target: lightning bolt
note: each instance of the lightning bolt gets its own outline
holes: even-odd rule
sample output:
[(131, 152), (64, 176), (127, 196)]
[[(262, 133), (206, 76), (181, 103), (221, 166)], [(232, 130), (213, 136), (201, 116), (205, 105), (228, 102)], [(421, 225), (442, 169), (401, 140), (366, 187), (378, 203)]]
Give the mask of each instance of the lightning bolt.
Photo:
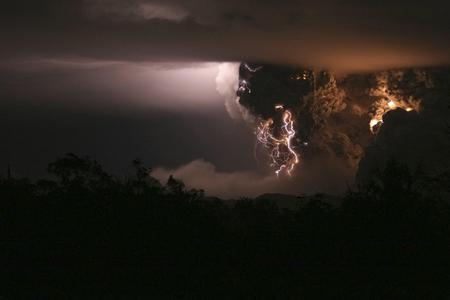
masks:
[(271, 161), (271, 166), (275, 167), (275, 173), (278, 177), (283, 171), (288, 175), (291, 176), (295, 167), (300, 161), (299, 156), (292, 146), (292, 141), (296, 134), (293, 120), (292, 113), (281, 105), (276, 105), (274, 109), (283, 111), (282, 120), (282, 124), (278, 138), (274, 134), (274, 122), (271, 118), (265, 121), (261, 122), (257, 129), (256, 134), (257, 142), (264, 146), (268, 151)]
[(246, 63), (244, 63), (244, 67), (249, 71), (252, 73), (254, 73), (260, 70), (261, 68), (262, 70), (262, 66), (256, 67), (257, 68), (252, 68)]

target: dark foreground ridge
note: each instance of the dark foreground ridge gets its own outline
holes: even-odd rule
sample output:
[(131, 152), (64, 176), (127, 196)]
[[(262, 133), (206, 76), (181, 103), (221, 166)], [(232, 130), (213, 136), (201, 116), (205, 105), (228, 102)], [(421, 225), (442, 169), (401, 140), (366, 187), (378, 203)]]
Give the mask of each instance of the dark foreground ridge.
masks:
[(171, 177), (164, 186), (152, 178), (138, 160), (134, 162), (135, 174), (122, 179), (109, 175), (92, 159), (68, 155), (48, 166), (54, 179), (34, 182), (9, 176), (0, 180), (0, 215), (2, 272), (0, 299), (450, 299), (450, 208), (449, 204), (450, 174), (446, 173), (432, 178), (393, 162), (372, 178), (371, 182), (333, 201), (334, 206), (322, 195), (300, 198), (302, 204), (295, 208), (277, 207), (277, 194), (250, 199), (240, 199), (230, 206), (219, 200), (204, 197), (202, 191), (185, 189), (183, 183)]

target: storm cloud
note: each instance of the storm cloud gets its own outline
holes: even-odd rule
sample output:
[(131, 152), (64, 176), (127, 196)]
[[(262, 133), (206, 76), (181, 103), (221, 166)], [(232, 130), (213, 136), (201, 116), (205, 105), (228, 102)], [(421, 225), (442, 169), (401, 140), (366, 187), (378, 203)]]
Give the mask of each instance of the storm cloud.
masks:
[(255, 3), (251, 1), (185, 0), (148, 1), (144, 0), (91, 0), (64, 2), (48, 0), (26, 3), (10, 2), (2, 7), (0, 18), (2, 41), (0, 52), (3, 57), (31, 56), (36, 57), (74, 56), (105, 60), (153, 61), (157, 60), (234, 61), (255, 61), (324, 67), (343, 71), (377, 69), (424, 65), (448, 64), (450, 60), (448, 51), (450, 31), (448, 25), (449, 3), (441, 1), (374, 1), (369, 3), (358, 1), (267, 1)]

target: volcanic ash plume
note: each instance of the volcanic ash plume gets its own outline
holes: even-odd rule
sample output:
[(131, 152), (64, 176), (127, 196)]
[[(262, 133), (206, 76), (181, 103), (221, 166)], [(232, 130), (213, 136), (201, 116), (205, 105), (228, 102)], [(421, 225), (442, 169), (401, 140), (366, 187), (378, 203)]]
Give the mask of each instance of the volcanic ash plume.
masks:
[[(420, 100), (412, 97), (414, 96), (409, 96), (406, 100), (401, 97), (405, 97), (400, 89), (393, 89), (389, 88), (388, 80), (389, 74), (388, 72), (383, 72), (376, 75), (377, 84), (375, 88), (371, 89), (370, 94), (378, 99), (371, 105), (370, 113), (371, 119), (369, 125), (371, 132), (375, 134), (383, 123), (383, 116), (389, 111), (397, 109), (397, 108), (405, 110), (408, 112), (415, 111), (419, 111), (420, 107)], [(397, 80), (402, 80), (404, 73), (400, 71), (394, 72)]]
[[(375, 143), (386, 117), (391, 111), (402, 110), (406, 113), (419, 112), (429, 99), (422, 96), (437, 92), (435, 83), (442, 74), (436, 71), (425, 69), (394, 70), (369, 74), (351, 74), (339, 77), (329, 71), (304, 68), (242, 63), (239, 68), (239, 85), (237, 92), (240, 104), (259, 121), (256, 125), (256, 139), (265, 151), (265, 158), (277, 175), (283, 173), (295, 175), (294, 169), (313, 169), (319, 162), (325, 173), (337, 166), (342, 170), (346, 170), (343, 175), (348, 183), (352, 181), (367, 147)], [(323, 165), (326, 160), (329, 165)]]
[(239, 90), (243, 84), (239, 82), (239, 77), (237, 76), (239, 68), (239, 63), (221, 63), (219, 66), (218, 74), (215, 80), (216, 82), (216, 89), (219, 94), (225, 99), (225, 106), (228, 113), (232, 119), (240, 119), (251, 120), (251, 118), (246, 110), (243, 106), (239, 104), (239, 98), (237, 95), (238, 88)]
[[(361, 147), (353, 144), (352, 140), (335, 117), (347, 110), (346, 95), (345, 90), (338, 86), (338, 80), (329, 72), (316, 70), (275, 66), (262, 66), (243, 64), (240, 69), (240, 87), (238, 91), (240, 98), (240, 103), (248, 109), (260, 122), (256, 131), (258, 143), (264, 146), (268, 153), (266, 157), (277, 175), (284, 173), (291, 175), (295, 173), (296, 167), (311, 168), (319, 156), (330, 162), (329, 157), (341, 160), (351, 168), (355, 167), (362, 152)], [(289, 122), (283, 122), (283, 117), (288, 118)], [(291, 129), (286, 131), (287, 126)]]

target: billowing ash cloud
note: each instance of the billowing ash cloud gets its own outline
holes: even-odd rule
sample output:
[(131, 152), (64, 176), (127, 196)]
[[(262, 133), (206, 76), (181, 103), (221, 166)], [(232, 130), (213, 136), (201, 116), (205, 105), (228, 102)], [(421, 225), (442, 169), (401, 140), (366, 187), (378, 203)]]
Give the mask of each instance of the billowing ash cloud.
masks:
[[(450, 153), (448, 126), (450, 119), (449, 105), (450, 101), (450, 70), (446, 68), (406, 69), (340, 76), (328, 71), (262, 64), (242, 64), (238, 67), (234, 64), (222, 64), (216, 82), (218, 91), (233, 104), (236, 119), (241, 116), (241, 104), (247, 113), (252, 116), (250, 125), (257, 127), (258, 122), (273, 118), (276, 126), (280, 125), (275, 106), (280, 105), (292, 112), (295, 119), (296, 138), (293, 142), (293, 147), (300, 156), (300, 162), (291, 176), (275, 176), (267, 151), (261, 145), (255, 149), (255, 156), (261, 167), (259, 171), (222, 172), (215, 169), (214, 165), (204, 160), (197, 160), (176, 169), (157, 168), (152, 175), (165, 182), (170, 174), (181, 179), (190, 187), (203, 189), (210, 195), (231, 198), (256, 195), (268, 192), (297, 194), (321, 192), (335, 194), (342, 193), (356, 182), (365, 182), (379, 168), (383, 167), (391, 157), (414, 168), (420, 165), (424, 171), (436, 174), (450, 167), (446, 159)], [(236, 74), (239, 70), (239, 81), (236, 87)], [(374, 119), (378, 122), (371, 128)]]
[(250, 117), (248, 112), (243, 106), (239, 104), (239, 98), (237, 93), (239, 86), (239, 63), (222, 63), (218, 66), (219, 70), (216, 79), (216, 87), (217, 91), (224, 99), (225, 103), (225, 107), (228, 113), (232, 119), (240, 120), (244, 119), (250, 121)]
[[(448, 107), (450, 91), (449, 79), (450, 73), (447, 68), (394, 70), (372, 73), (337, 76), (333, 72), (284, 66), (260, 65), (258, 71), (254, 71), (257, 65), (242, 64), (240, 70), (240, 87), (238, 93), (240, 97), (240, 103), (259, 119), (276, 118), (276, 107), (281, 104), (294, 114), (297, 137), (294, 146), (302, 159), (298, 172), (300, 177), (306, 176), (305, 170), (321, 169), (325, 175), (332, 167), (339, 171), (348, 184), (352, 183), (357, 172), (359, 181), (369, 177), (374, 170), (383, 166), (387, 159), (393, 157), (414, 167), (423, 162), (428, 170), (436, 170), (440, 161), (447, 155), (450, 148), (445, 125), (449, 115)], [(327, 182), (318, 178), (316, 184), (325, 186)], [(261, 152), (260, 156), (267, 159), (267, 153)], [(359, 164), (361, 168), (358, 173)]]
[(450, 163), (448, 159), (450, 152), (450, 70), (445, 68), (439, 69), (415, 70), (408, 70), (401, 73), (401, 80), (394, 81), (394, 87), (402, 91), (404, 98), (412, 97), (420, 99), (422, 104), (419, 113), (412, 112), (408, 113), (403, 110), (399, 109), (388, 112), (383, 118), (384, 122), (373, 142), (366, 149), (365, 154), (360, 164), (357, 176), (358, 182), (364, 182), (368, 180), (373, 172), (385, 165), (388, 160), (394, 159), (407, 165), (412, 169), (420, 168), (424, 172), (435, 175), (450, 169)]

